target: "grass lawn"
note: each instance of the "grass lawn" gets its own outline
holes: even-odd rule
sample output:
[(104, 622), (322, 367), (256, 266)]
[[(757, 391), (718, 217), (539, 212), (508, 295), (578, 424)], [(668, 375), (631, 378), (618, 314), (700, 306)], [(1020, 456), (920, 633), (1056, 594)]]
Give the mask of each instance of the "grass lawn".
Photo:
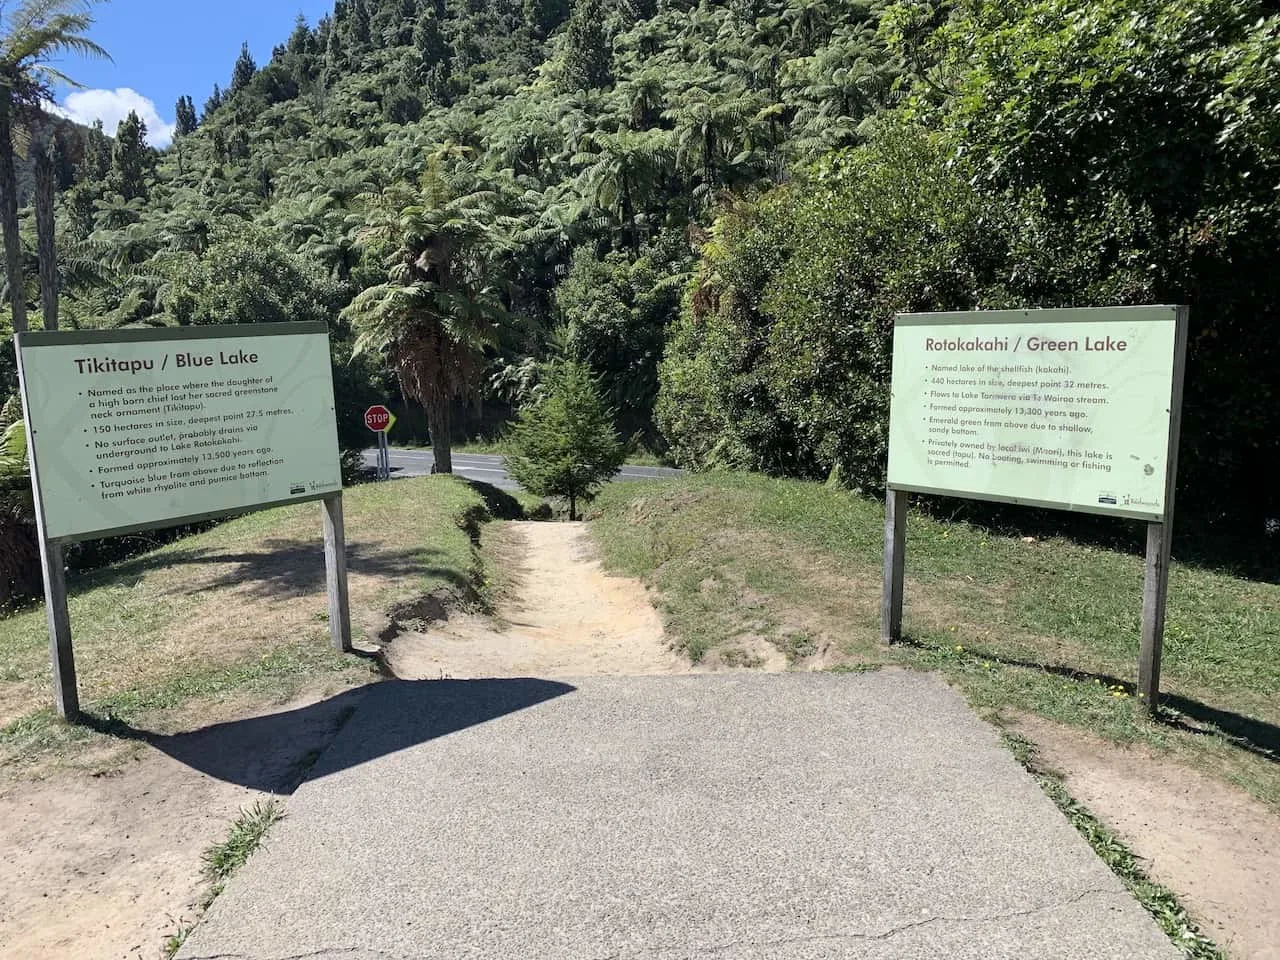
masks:
[[(241, 517), (154, 551), (71, 581), (70, 608), (82, 705), (96, 724), (140, 724), (160, 733), (184, 728), (210, 701), (247, 697), (257, 702), (281, 702), (305, 687), (319, 683), (336, 688), (370, 681), (376, 674), (369, 660), (333, 652), (328, 635), (320, 505), (304, 504)], [(354, 634), (397, 601), (442, 589), (463, 596), (483, 587), (485, 578), (471, 535), (490, 514), (481, 490), (455, 478), (440, 476), (348, 488), (344, 500)], [(89, 727), (73, 727), (57, 722), (52, 709), (44, 606), (35, 605), (0, 620), (0, 766), (21, 768), (44, 759), (58, 760), (99, 736)]]
[(646, 579), (658, 589), (669, 630), (694, 661), (762, 636), (799, 665), (857, 669), (896, 664), (943, 671), (980, 710), (998, 720), (1025, 711), (1096, 732), (1116, 742), (1141, 742), (1212, 770), (1277, 808), (1280, 803), (1280, 586), (1175, 563), (1171, 575), (1162, 687), (1167, 694), (1162, 722), (1147, 720), (1134, 698), (1143, 570), (1141, 557), (1056, 539), (1027, 542), (966, 524), (941, 522), (913, 513), (909, 521), (905, 629), (908, 644), (885, 650), (877, 641), (883, 538), (883, 504), (820, 485), (741, 474), (714, 474), (653, 483), (612, 484), (602, 492), (592, 528), (611, 567)]

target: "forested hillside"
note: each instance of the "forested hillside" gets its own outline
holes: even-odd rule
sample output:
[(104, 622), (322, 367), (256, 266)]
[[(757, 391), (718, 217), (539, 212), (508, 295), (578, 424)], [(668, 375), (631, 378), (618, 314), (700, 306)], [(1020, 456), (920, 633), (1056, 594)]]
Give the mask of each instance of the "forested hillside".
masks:
[[(894, 75), (868, 3), (698, 5), (436, 0), (339, 0), (332, 15), (311, 28), (303, 21), (260, 68), (243, 52), (224, 87), (213, 91), (197, 116), (198, 95), (178, 105), (178, 138), (162, 157), (146, 148), (137, 125), (124, 124), (112, 143), (96, 131), (60, 211), (60, 247), (66, 275), (62, 317), (75, 325), (242, 322), (336, 317), (361, 293), (343, 320), (375, 348), (347, 387), (380, 375), (382, 349), (410, 395), (434, 413), (479, 391), (513, 402), (536, 381), (535, 363), (560, 350), (588, 358), (605, 377), (623, 428), (656, 446), (651, 413), (666, 328), (675, 317), (693, 258), (690, 227), (709, 224), (728, 193), (762, 189), (826, 150), (856, 142), (860, 123), (888, 99)], [(400, 343), (395, 336), (396, 297), (422, 295), (424, 282), (451, 324), (447, 344)]]
[[(1280, 16), (1271, 0), (952, 0), (693, 3), (667, 0), (339, 0), (331, 17), (295, 28), (264, 65), (242, 52), (223, 87), (182, 98), (174, 146), (157, 155), (134, 117), (115, 131), (91, 131), (57, 206), (57, 240), (64, 326), (328, 320), (334, 327), (345, 444), (363, 442), (357, 413), (368, 398), (396, 392), (425, 409), (439, 458), (485, 405), (516, 406), (536, 388), (545, 360), (564, 355), (586, 360), (601, 378), (623, 433), (687, 466), (732, 465), (878, 488), (884, 472), (890, 320), (896, 310), (1189, 301), (1194, 309), (1183, 462), (1184, 509), (1256, 530), (1280, 512), (1280, 405), (1277, 401), (1280, 261)], [(34, 217), (24, 219), (26, 299), (38, 304)], [(0, 349), (0, 391), (14, 389), (11, 348)]]

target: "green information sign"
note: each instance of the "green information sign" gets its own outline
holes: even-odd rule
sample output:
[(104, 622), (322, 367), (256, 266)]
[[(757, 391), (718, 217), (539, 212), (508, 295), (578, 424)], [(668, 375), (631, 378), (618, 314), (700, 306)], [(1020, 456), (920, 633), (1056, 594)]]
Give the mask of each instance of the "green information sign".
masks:
[(70, 541), (123, 533), (291, 502), (331, 497), (342, 490), (328, 333), (325, 324), (302, 323), (134, 330), (19, 333), (17, 341), (35, 484), (49, 541)]
[(993, 500), (1149, 520), (1164, 520), (1169, 510), (1186, 337), (1185, 310), (1171, 306), (900, 315), (895, 323), (888, 479), (891, 489)]

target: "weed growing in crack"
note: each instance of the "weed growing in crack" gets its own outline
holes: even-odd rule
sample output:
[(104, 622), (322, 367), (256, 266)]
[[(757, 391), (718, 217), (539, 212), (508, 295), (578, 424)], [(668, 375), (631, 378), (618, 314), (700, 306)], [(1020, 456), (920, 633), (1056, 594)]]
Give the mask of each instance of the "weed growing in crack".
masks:
[(194, 928), (194, 924), (182, 920), (177, 926), (174, 932), (165, 939), (161, 946), (161, 952), (165, 960), (171, 960), (183, 945), (190, 933)]
[(206, 909), (221, 892), (226, 882), (249, 858), (258, 847), (269, 828), (284, 816), (284, 807), (280, 800), (273, 799), (257, 802), (250, 808), (243, 810), (235, 822), (226, 840), (208, 849), (202, 857), (204, 878), (210, 885), (210, 889), (203, 902), (202, 908)]

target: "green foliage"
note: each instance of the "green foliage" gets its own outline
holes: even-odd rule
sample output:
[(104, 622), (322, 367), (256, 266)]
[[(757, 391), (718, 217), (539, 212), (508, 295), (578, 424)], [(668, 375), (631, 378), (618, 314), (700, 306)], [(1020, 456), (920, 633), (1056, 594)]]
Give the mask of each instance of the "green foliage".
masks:
[(793, 224), (793, 193), (782, 189), (762, 200), (758, 206), (742, 204), (722, 213), (702, 251), (703, 260), (694, 284), (686, 297), (683, 314), (671, 333), (661, 371), (661, 389), (656, 405), (656, 419), (676, 461), (686, 467), (735, 466), (791, 475), (812, 475), (818, 470), (811, 451), (804, 446), (801, 427), (783, 412), (767, 370), (761, 366), (771, 323), (760, 304), (773, 270), (790, 254), (786, 232)]
[[(836, 475), (857, 488), (876, 489), (883, 482), (891, 322), (898, 311), (1189, 302), (1193, 320), (1179, 477), (1195, 523), (1244, 523), (1257, 534), (1280, 510), (1280, 494), (1271, 479), (1279, 468), (1280, 266), (1280, 154), (1274, 91), (1259, 65), (1280, 55), (1280, 19), (1259, 4), (1181, 0), (975, 0), (942, 17), (938, 4), (898, 3), (883, 18), (882, 34), (914, 68), (902, 108), (881, 114), (866, 142), (812, 164), (799, 185), (775, 189), (755, 203), (726, 206), (705, 248), (699, 279), (668, 345), (657, 417), (681, 463), (729, 463), (800, 476)], [(702, 179), (723, 177), (709, 166)]]
[(617, 473), (624, 460), (624, 452), (590, 371), (582, 363), (567, 361), (556, 365), (547, 377), (541, 398), (522, 410), (511, 436), (511, 454), (507, 459), (507, 467), (513, 478), (534, 495), (563, 497), (569, 501), (571, 521), (577, 519), (577, 504), (592, 500), (603, 483)]
[[(1108, 302), (1134, 302), (1126, 287), (1156, 302), (1189, 302), (1193, 310), (1181, 473), (1190, 498), (1208, 517), (1227, 512), (1256, 526), (1280, 513), (1280, 487), (1272, 480), (1280, 464), (1280, 335), (1280, 103), (1274, 82), (1274, 65), (1280, 57), (1280, 17), (1272, 3), (1234, 0), (1007, 0), (970, 5), (940, 33), (943, 69), (958, 77), (955, 96), (937, 118), (957, 152), (963, 148), (987, 189), (1043, 196), (1046, 219), (1062, 232), (1087, 231), (1125, 260), (1132, 283), (1120, 285)], [(1078, 301), (1087, 277), (1071, 277), (1065, 294)], [(1231, 504), (1220, 504), (1222, 490), (1231, 490)]]
[[(34, 129), (44, 122), (44, 106), (52, 100), (55, 85), (75, 83), (53, 65), (61, 54), (70, 53), (85, 56), (106, 56), (105, 51), (86, 35), (93, 22), (90, 0), (22, 0), (15, 6), (0, 5), (0, 232), (3, 236), (7, 290), (11, 306), (13, 333), (27, 330), (26, 303), (27, 296), (18, 213), (18, 188), (14, 159), (15, 134), (30, 141)], [(46, 233), (46, 242), (53, 239)]]
[[(644, 0), (343, 0), (314, 26), (300, 19), (260, 69), (241, 58), (229, 93), (216, 92), (195, 130), (187, 101), (176, 146), (126, 188), (100, 132), (92, 133), (60, 212), (64, 314), (77, 325), (171, 322), (207, 300), (208, 250), (249, 227), (264, 249), (315, 264), (336, 284), (330, 308), (357, 320), (364, 356), (398, 371), (403, 400), (431, 406), (435, 435), (449, 434), (464, 410), (532, 386), (565, 327), (567, 355), (589, 364), (625, 433), (657, 445), (650, 409), (683, 464), (725, 463), (877, 487), (883, 458), (887, 333), (893, 311), (908, 309), (1190, 301), (1194, 312), (1184, 436), (1185, 505), (1250, 518), (1280, 515), (1280, 404), (1277, 399), (1280, 218), (1277, 214), (1277, 17), (1262, 0), (962, 0), (958, 3), (767, 0), (718, 4)], [(690, 271), (684, 246), (701, 247), (702, 261), (675, 323), (675, 300)], [(253, 312), (291, 310), (291, 290), (271, 287)], [(652, 398), (659, 337), (666, 340), (659, 396)], [(271, 285), (286, 277), (251, 267)]]
[(164, 300), (167, 316), (180, 325), (290, 322), (295, 321), (332, 322), (341, 302), (341, 287), (315, 264), (287, 250), (262, 230), (242, 229), (212, 243), (201, 255), (188, 254), (169, 257), (166, 268), (169, 278)]
[(599, 0), (575, 0), (565, 37), (565, 47), (563, 67), (563, 85), (568, 92), (605, 87), (611, 80), (611, 55), (609, 39), (605, 31), (603, 3)]
[(342, 314), (357, 328), (356, 353), (384, 355), (396, 373), (405, 396), (421, 403), (427, 412), (437, 472), (451, 472), (451, 417), (454, 400), (471, 396), (482, 383), (484, 350), (496, 344), (497, 328), (508, 316), (498, 296), (496, 254), (504, 243), (486, 191), (467, 192), (461, 186), (429, 171), (417, 196), (404, 191), (387, 194), (384, 206), (372, 211), (365, 239), (370, 252), (381, 254), (386, 279), (358, 294)]
[(146, 198), (149, 178), (154, 171), (157, 161), (156, 152), (146, 143), (147, 127), (134, 110), (119, 123), (112, 149), (111, 173), (109, 181), (111, 188), (126, 200)]
[[(630, 251), (611, 291), (626, 318), (583, 307), (577, 349), (597, 371), (626, 431), (655, 441), (649, 415), (659, 341), (688, 267), (685, 249), (654, 251), (654, 239), (696, 234), (722, 187), (758, 189), (835, 143), (846, 143), (888, 85), (869, 83), (859, 103), (814, 83), (831, 65), (861, 63), (855, 75), (887, 69), (889, 55), (873, 37), (874, 15), (858, 0), (832, 3), (818, 32), (791, 0), (752, 4), (614, 3), (514, 0), (482, 4), (455, 0), (344, 0), (314, 26), (300, 18), (261, 69), (241, 52), (229, 90), (216, 89), (198, 121), (190, 98), (182, 98), (176, 143), (149, 171), (146, 152), (128, 149), (114, 169), (110, 141), (98, 130), (87, 135), (83, 160), (62, 203), (64, 315), (84, 326), (208, 321), (215, 316), (278, 316), (295, 298), (284, 273), (248, 261), (245, 281), (222, 308), (211, 291), (237, 286), (213, 248), (246, 229), (255, 230), (267, 262), (290, 253), (322, 266), (339, 285), (334, 310), (350, 306), (363, 317), (361, 333), (398, 313), (409, 295), (430, 294), (432, 310), (458, 328), (448, 336), (470, 346), (406, 382), (405, 397), (434, 393), (442, 425), (457, 418), (462, 403), (497, 398), (495, 371), (538, 368), (554, 351), (550, 333), (562, 320), (555, 290), (571, 275), (573, 251), (585, 247), (601, 261), (614, 249)], [(483, 236), (470, 237), (471, 214), (438, 224), (444, 246), (461, 238), (457, 260), (464, 279), (450, 292), (393, 280), (386, 262), (395, 250), (384, 224), (411, 206), (434, 207), (431, 182), (457, 183), (453, 195), (483, 197)], [(387, 359), (391, 340), (378, 334), (362, 342), (367, 357)], [(566, 87), (563, 68), (579, 54), (584, 80)], [(478, 323), (471, 302), (491, 319)]]
[(203, 108), (203, 115), (206, 119), (220, 109), (224, 103), (225, 97), (219, 85), (215, 82), (211, 95), (206, 101)]
[(55, 65), (60, 54), (107, 58), (107, 51), (86, 36), (95, 19), (91, 12), (94, 0), (21, 0), (15, 6), (0, 10), (3, 20), (3, 31), (0, 35), (0, 67), (5, 99), (14, 104), (36, 109), (53, 100), (53, 88), (60, 84), (75, 85)]
[(257, 66), (249, 50), (247, 42), (242, 45), (241, 51), (234, 66), (230, 85), (228, 89), (228, 96), (233, 97), (248, 87), (256, 75), (258, 70)]
[(624, 436), (640, 433), (651, 443), (653, 408), (658, 388), (658, 371), (667, 329), (678, 314), (681, 285), (691, 261), (687, 246), (679, 236), (666, 235), (636, 258), (624, 252), (610, 252), (601, 260), (587, 246), (576, 250), (568, 275), (556, 290), (556, 304), (565, 325), (565, 344), (569, 356), (586, 363), (606, 390)]
[(34, 510), (28, 468), (26, 434), (18, 397), (10, 397), (0, 408), (0, 610), (14, 600), (30, 595), (39, 589), (40, 566), (35, 533)]
[(194, 105), (190, 96), (182, 95), (177, 102), (175, 110), (175, 137), (182, 137), (187, 136), (195, 132), (198, 126), (198, 120)]
[(14, 479), (25, 480), (27, 468), (26, 460), (27, 452), (26, 440), (22, 417), (21, 407), (17, 396), (7, 398), (6, 404), (0, 405), (0, 485)]

